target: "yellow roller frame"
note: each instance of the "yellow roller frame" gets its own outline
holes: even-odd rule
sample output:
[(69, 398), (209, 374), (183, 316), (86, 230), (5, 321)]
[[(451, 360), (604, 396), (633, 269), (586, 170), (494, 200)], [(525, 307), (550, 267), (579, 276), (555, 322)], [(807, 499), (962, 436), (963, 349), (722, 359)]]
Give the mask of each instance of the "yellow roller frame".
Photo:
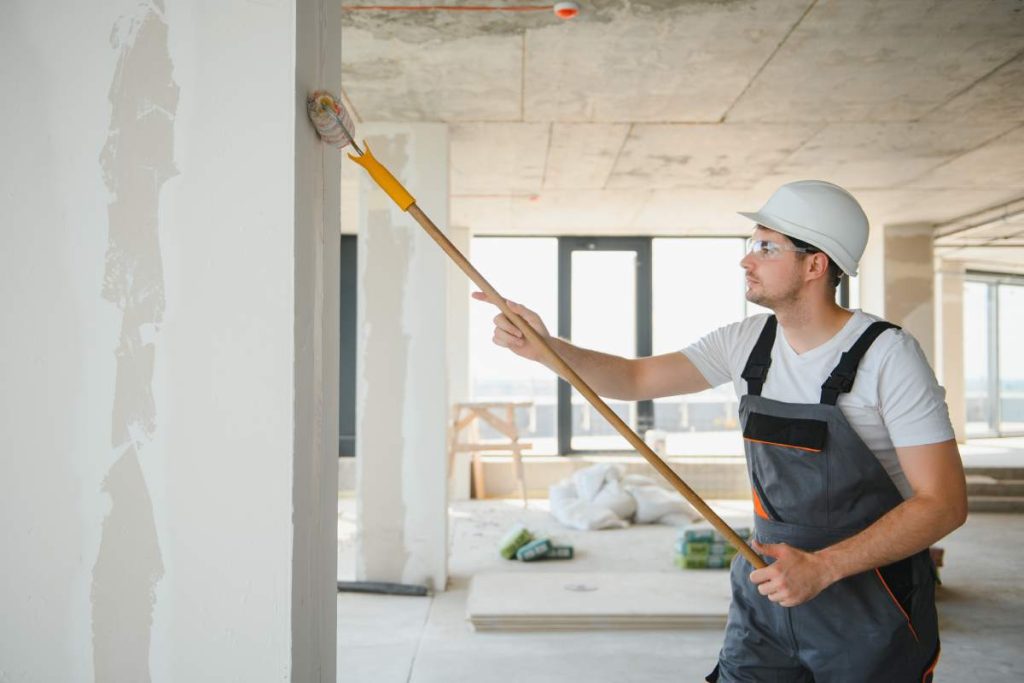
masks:
[(403, 211), (408, 211), (409, 207), (415, 204), (415, 199), (393, 175), (374, 157), (368, 144), (363, 140), (364, 152), (361, 156), (349, 154), (350, 158), (365, 169), (373, 179), (392, 199)]

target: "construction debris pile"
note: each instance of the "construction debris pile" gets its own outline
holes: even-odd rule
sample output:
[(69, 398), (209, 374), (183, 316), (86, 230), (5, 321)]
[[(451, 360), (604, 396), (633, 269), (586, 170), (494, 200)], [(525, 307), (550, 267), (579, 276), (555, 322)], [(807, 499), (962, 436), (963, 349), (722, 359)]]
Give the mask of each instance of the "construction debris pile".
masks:
[(574, 473), (571, 477), (551, 486), (549, 490), (551, 513), (562, 525), (579, 530), (591, 530), (627, 527), (631, 524), (663, 524), (677, 526), (699, 518), (699, 514), (676, 492), (668, 489), (650, 477), (634, 474), (625, 475), (621, 467), (611, 464), (597, 464)]

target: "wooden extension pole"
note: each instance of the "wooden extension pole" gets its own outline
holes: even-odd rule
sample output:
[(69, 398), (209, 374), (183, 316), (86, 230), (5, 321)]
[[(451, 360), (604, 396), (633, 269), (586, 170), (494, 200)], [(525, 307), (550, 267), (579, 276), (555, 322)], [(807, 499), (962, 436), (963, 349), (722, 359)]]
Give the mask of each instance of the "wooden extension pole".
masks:
[(506, 301), (447, 238), (416, 204), (412, 203), (407, 210), (463, 272), (479, 287), (514, 325), (532, 342), (538, 345), (552, 366), (563, 377), (584, 396), (591, 405), (688, 501), (756, 568), (766, 567), (764, 562), (730, 526), (723, 520), (613, 411), (525, 320), (511, 310)]

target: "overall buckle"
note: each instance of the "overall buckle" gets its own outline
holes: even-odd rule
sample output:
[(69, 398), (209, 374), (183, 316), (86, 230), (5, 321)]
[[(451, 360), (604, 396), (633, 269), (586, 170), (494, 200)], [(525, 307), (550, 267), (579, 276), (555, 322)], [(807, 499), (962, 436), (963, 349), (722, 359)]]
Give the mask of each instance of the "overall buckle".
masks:
[(846, 393), (852, 390), (856, 375), (854, 373), (835, 371), (823, 384), (821, 388), (835, 391), (839, 393)]
[(742, 378), (746, 380), (762, 380), (766, 379), (770, 365), (768, 364), (754, 364), (752, 363), (747, 366), (741, 375)]

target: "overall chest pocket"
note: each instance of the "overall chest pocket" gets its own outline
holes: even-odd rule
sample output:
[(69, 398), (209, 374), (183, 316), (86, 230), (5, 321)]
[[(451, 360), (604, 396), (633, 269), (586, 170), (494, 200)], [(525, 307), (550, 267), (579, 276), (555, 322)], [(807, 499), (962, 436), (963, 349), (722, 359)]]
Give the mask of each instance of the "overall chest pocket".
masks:
[(752, 484), (755, 497), (755, 510), (758, 514), (778, 521), (813, 526), (829, 526), (829, 472), (824, 451), (827, 440), (827, 422), (808, 418), (785, 418), (753, 412), (748, 415), (743, 434), (746, 444)]
[(825, 421), (806, 418), (785, 418), (753, 412), (749, 416), (744, 429), (743, 436), (746, 441), (793, 448), (812, 453), (820, 453), (825, 447), (827, 439), (827, 425)]

